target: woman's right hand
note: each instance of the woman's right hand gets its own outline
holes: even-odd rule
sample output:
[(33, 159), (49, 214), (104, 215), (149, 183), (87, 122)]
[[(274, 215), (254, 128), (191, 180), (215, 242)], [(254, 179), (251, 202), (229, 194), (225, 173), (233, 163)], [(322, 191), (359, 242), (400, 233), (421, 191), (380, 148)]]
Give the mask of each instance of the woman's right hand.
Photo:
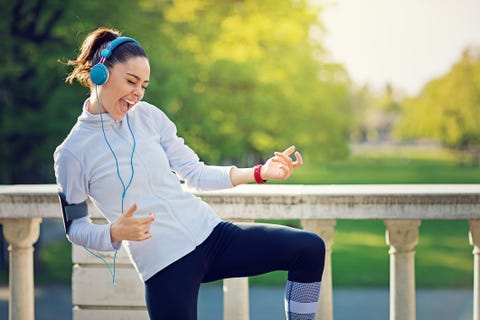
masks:
[(152, 237), (152, 235), (150, 232), (150, 224), (154, 221), (155, 217), (152, 213), (147, 217), (141, 218), (137, 218), (133, 216), (138, 206), (134, 204), (111, 225), (110, 232), (112, 242), (117, 242), (123, 240), (127, 240), (140, 241), (148, 239)]

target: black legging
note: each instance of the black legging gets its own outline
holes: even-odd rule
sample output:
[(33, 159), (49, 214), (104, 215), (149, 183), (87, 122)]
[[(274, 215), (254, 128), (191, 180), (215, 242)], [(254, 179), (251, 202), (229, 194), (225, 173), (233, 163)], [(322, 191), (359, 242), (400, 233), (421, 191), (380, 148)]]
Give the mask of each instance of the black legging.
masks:
[(234, 224), (227, 222), (221, 222), (207, 239), (193, 251), (157, 273), (146, 281), (146, 299), (148, 311), (151, 320), (175, 319), (180, 320), (197, 320), (197, 302), (200, 284), (226, 278), (237, 277), (246, 277), (265, 273), (277, 270), (288, 270), (288, 280), (298, 282), (308, 283), (321, 281), (324, 265), (325, 248), (323, 240), (314, 233), (283, 226), (253, 223), (242, 223)]

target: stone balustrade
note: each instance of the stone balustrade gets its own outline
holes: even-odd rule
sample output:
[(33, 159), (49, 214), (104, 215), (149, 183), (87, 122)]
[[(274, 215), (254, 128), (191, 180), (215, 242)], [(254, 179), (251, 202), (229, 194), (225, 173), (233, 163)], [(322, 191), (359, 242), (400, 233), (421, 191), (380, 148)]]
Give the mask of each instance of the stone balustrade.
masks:
[[(317, 233), (325, 240), (327, 249), (326, 264), (317, 318), (329, 320), (335, 319), (333, 313), (331, 255), (336, 221), (340, 219), (384, 220), (386, 228), (386, 241), (390, 248), (390, 320), (414, 320), (416, 311), (415, 300), (414, 250), (418, 240), (418, 229), (422, 220), (465, 220), (470, 222), (469, 238), (473, 247), (474, 279), (473, 288), (474, 292), (473, 315), (474, 320), (480, 320), (480, 185), (278, 185), (245, 185), (230, 190), (196, 193), (213, 207), (223, 219), (238, 221), (251, 221), (257, 219), (300, 219), (303, 228)], [(9, 320), (34, 320), (33, 245), (39, 236), (39, 225), (43, 219), (60, 217), (60, 209), (55, 185), (13, 185), (0, 187), (0, 221), (3, 225), (5, 238), (9, 242), (10, 260), (9, 286), (10, 290)], [(72, 259), (74, 266), (72, 273), (72, 299), (74, 319), (147, 319), (143, 295), (143, 286), (123, 251), (119, 255), (117, 261), (118, 274), (117, 285), (113, 287), (102, 263), (83, 249), (73, 245)], [(249, 320), (247, 278), (224, 280), (224, 320)], [(101, 224), (102, 218), (94, 207), (90, 205), (92, 217)], [(112, 255), (101, 253), (107, 260)]]

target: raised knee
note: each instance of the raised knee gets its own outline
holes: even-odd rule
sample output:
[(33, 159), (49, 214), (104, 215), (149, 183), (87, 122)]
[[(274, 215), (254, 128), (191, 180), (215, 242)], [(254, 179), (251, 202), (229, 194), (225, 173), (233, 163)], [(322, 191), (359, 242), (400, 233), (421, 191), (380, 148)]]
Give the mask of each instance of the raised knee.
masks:
[(297, 246), (298, 257), (293, 262), (292, 268), (290, 269), (289, 280), (300, 282), (312, 282), (321, 281), (324, 268), (326, 248), (324, 240), (315, 233), (304, 231), (300, 237), (298, 237)]
[(305, 254), (313, 259), (319, 259), (323, 260), (326, 252), (325, 243), (323, 239), (318, 235), (314, 233), (310, 232), (305, 232), (304, 238), (303, 241), (303, 249)]

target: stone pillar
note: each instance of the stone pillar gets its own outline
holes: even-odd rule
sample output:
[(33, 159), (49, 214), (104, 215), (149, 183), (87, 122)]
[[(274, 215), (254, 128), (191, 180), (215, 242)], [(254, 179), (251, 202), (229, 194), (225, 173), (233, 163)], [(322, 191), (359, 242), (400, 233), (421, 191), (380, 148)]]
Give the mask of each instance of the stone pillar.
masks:
[(405, 220), (386, 220), (385, 223), (387, 229), (386, 234), (386, 241), (390, 248), (389, 252), (390, 256), (390, 320), (415, 320), (416, 316), (415, 287), (415, 277), (414, 248), (418, 242), (418, 231), (421, 221), (416, 219), (407, 219)]
[(19, 218), (17, 219), (6, 219), (2, 220), (4, 236), (9, 245), (9, 307), (9, 320), (34, 320), (34, 295), (33, 244), (38, 240), (40, 225), (42, 218)]
[[(249, 285), (248, 278), (247, 277), (243, 278), (232, 278), (223, 280), (224, 316), (224, 320), (249, 320)], [(248, 219), (237, 219), (233, 222), (254, 222), (254, 220)]]
[(301, 223), (304, 229), (318, 234), (324, 240), (326, 249), (325, 261), (325, 265), (321, 288), (319, 302), (317, 312), (316, 319), (329, 320), (333, 320), (333, 292), (332, 279), (331, 256), (332, 246), (334, 242), (334, 228), (336, 224), (336, 220), (332, 219), (320, 220), (321, 219), (309, 220), (306, 219), (301, 221)]
[(249, 320), (249, 289), (248, 278), (231, 278), (223, 280), (224, 306), (224, 320)]
[(479, 256), (480, 252), (480, 220), (470, 220), (469, 222), (470, 226), (469, 235), (470, 244), (474, 247), (473, 251), (474, 259), (474, 271), (473, 306), (473, 320), (480, 320), (480, 260)]

